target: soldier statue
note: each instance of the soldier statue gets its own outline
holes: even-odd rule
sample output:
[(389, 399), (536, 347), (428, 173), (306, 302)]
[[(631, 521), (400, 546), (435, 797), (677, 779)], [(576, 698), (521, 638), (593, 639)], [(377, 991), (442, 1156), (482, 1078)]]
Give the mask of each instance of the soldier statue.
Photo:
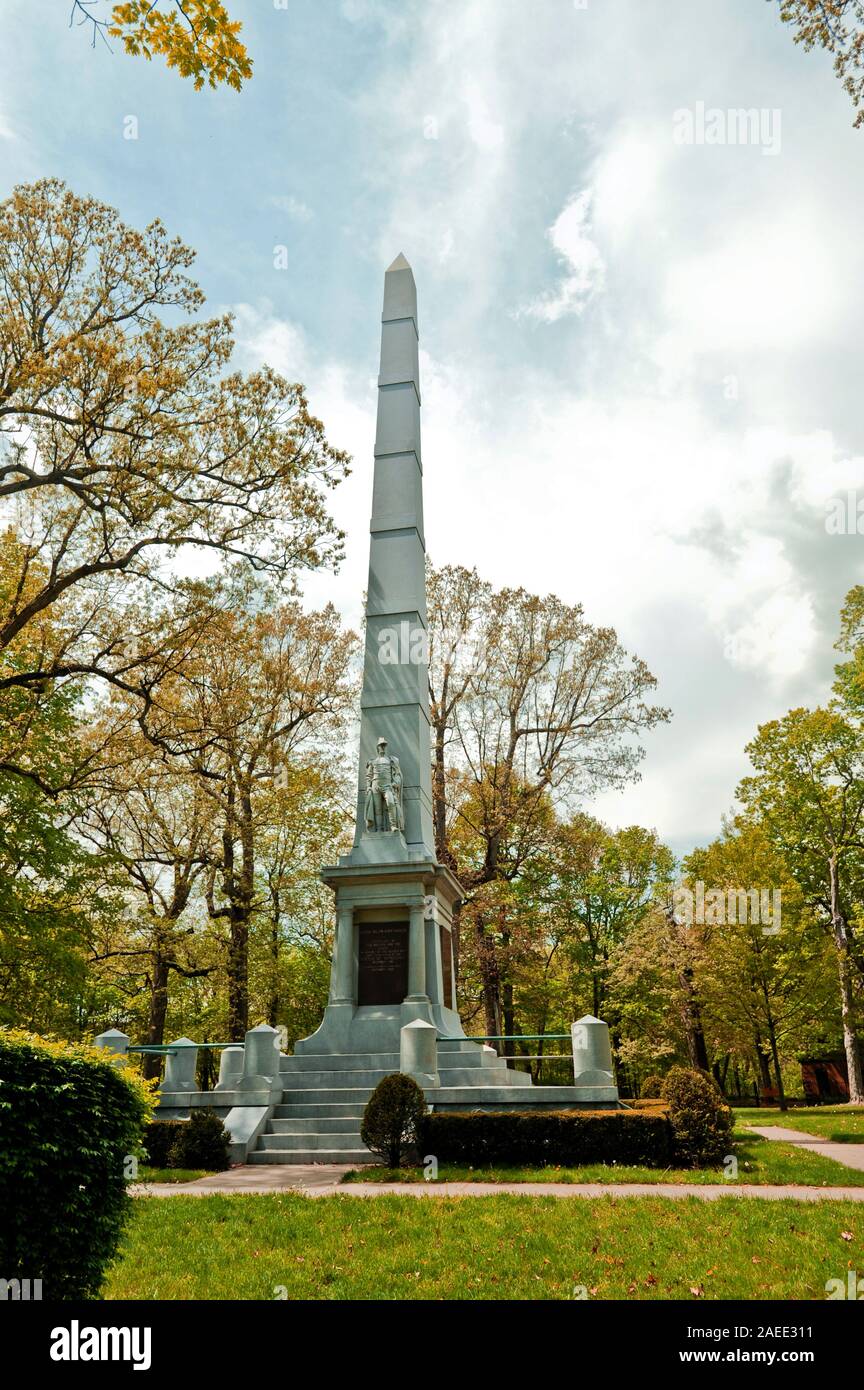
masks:
[(366, 779), (367, 791), (365, 807), (365, 823), (367, 832), (379, 832), (404, 833), (404, 821), (402, 801), (402, 774), (398, 759), (387, 753), (387, 740), (382, 737), (377, 740), (377, 756), (366, 763)]

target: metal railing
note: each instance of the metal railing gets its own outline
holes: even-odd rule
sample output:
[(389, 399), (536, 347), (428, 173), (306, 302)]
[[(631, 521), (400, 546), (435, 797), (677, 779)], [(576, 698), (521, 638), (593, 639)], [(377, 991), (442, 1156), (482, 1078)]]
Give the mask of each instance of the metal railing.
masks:
[[(530, 1073), (535, 1084), (558, 1085), (573, 1085), (573, 1055), (572, 1050), (564, 1053), (556, 1052), (530, 1053), (520, 1052), (508, 1053), (499, 1051), (498, 1055), (515, 1069)], [(480, 1043), (515, 1042), (546, 1042), (571, 1041), (571, 1033), (467, 1035), (470, 1040)]]

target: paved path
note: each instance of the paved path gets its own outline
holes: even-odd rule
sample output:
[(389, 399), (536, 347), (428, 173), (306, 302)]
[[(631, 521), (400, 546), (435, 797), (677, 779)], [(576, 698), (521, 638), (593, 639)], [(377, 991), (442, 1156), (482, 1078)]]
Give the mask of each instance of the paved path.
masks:
[(730, 1196), (774, 1200), (790, 1198), (802, 1201), (845, 1200), (864, 1202), (864, 1187), (761, 1186), (738, 1184), (657, 1184), (635, 1183), (608, 1184), (443, 1182), (439, 1183), (353, 1183), (341, 1185), (344, 1174), (352, 1169), (341, 1165), (250, 1165), (185, 1184), (139, 1184), (132, 1188), (133, 1194), (158, 1196), (232, 1194), (243, 1193), (262, 1194), (277, 1191), (296, 1191), (311, 1197), (335, 1195), (348, 1197), (409, 1196), (418, 1198), (477, 1197), (506, 1194), (563, 1198), (583, 1198), (648, 1196), (678, 1199), (690, 1197), (708, 1201)]
[(834, 1142), (825, 1138), (781, 1126), (765, 1126), (747, 1125), (750, 1131), (768, 1140), (790, 1143), (833, 1160), (848, 1168), (864, 1172), (864, 1143)]
[(164, 1196), (177, 1195), (200, 1195), (250, 1193), (264, 1193), (276, 1191), (301, 1191), (313, 1196), (322, 1195), (337, 1188), (347, 1172), (352, 1171), (353, 1165), (310, 1164), (306, 1165), (250, 1165), (235, 1167), (223, 1173), (213, 1174), (189, 1183), (151, 1183), (133, 1184), (130, 1189), (133, 1196), (146, 1195)]

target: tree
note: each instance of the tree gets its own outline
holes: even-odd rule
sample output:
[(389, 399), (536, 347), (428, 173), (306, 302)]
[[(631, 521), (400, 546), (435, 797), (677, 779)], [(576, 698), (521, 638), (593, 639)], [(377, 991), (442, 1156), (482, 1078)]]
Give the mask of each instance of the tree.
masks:
[[(214, 967), (199, 963), (199, 934), (188, 920), (190, 901), (212, 858), (213, 808), (196, 781), (184, 778), (176, 762), (155, 749), (126, 714), (111, 706), (85, 736), (99, 748), (102, 767), (92, 776), (84, 809), (76, 824), (79, 835), (119, 870), (135, 906), (105, 929), (90, 955), (92, 964), (111, 963), (112, 976), (132, 999), (144, 988), (148, 1000), (143, 1042), (154, 1046), (164, 1044), (172, 972), (187, 979), (209, 975)], [(142, 1065), (145, 1077), (158, 1077), (162, 1065), (159, 1056), (146, 1054)]]
[(342, 539), (326, 512), (324, 493), (344, 476), (348, 459), (327, 443), (321, 423), (310, 414), (302, 388), (265, 369), (245, 377), (227, 371), (232, 348), (230, 318), (176, 323), (202, 305), (202, 292), (186, 274), (194, 254), (155, 221), (142, 234), (124, 225), (114, 210), (51, 179), (18, 187), (0, 208), (0, 499), (15, 509), (16, 571), (5, 585), (0, 620), (0, 658), (24, 630), (64, 604), (49, 641), (33, 641), (29, 660), (0, 665), (0, 689), (41, 687), (48, 680), (96, 676), (149, 701), (166, 635), (146, 623), (152, 592), (173, 592), (174, 604), (160, 615), (174, 649), (191, 622), (184, 605), (190, 593), (175, 583), (171, 563), (191, 547), (247, 566), (290, 585), (299, 570), (336, 562)]
[(343, 737), (355, 690), (351, 665), (357, 647), (354, 634), (344, 631), (333, 607), (306, 613), (297, 602), (254, 587), (237, 577), (189, 586), (199, 606), (199, 641), (162, 685), (159, 703), (152, 706), (144, 725), (147, 736), (169, 758), (175, 759), (184, 777), (194, 779), (211, 805), (215, 828), (204, 893), (211, 920), (226, 930), (228, 1037), (241, 1040), (248, 1026), (249, 939), (253, 921), (261, 906), (259, 847), (265, 806), (279, 813), (279, 803), (272, 798), (273, 783), (287, 776), (286, 768)]
[(780, 0), (780, 18), (795, 29), (794, 42), (802, 44), (807, 51), (820, 46), (834, 55), (834, 69), (856, 108), (855, 127), (864, 125), (864, 0)]
[(117, 909), (118, 895), (106, 882), (101, 863), (89, 855), (70, 829), (78, 801), (68, 790), (61, 796), (52, 789), (78, 784), (80, 763), (76, 724), (70, 691), (41, 697), (37, 709), (24, 709), (29, 718), (21, 725), (23, 700), (0, 703), (0, 743), (7, 751), (19, 745), (15, 763), (0, 767), (0, 1021), (47, 1031), (75, 1032), (77, 1012), (85, 981), (87, 947), (99, 925)]
[(88, 27), (94, 48), (98, 37), (110, 48), (109, 37), (121, 39), (126, 53), (151, 59), (155, 53), (164, 57), (169, 68), (176, 68), (183, 77), (192, 77), (195, 90), (200, 90), (206, 81), (212, 89), (223, 83), (239, 91), (252, 74), (252, 61), (239, 37), (243, 24), (232, 20), (221, 0), (167, 0), (166, 9), (160, 8), (160, 0), (129, 0), (125, 3), (112, 3), (109, 11), (104, 10), (100, 0), (73, 0), (69, 23)]
[(737, 794), (747, 809), (759, 817), (770, 839), (788, 863), (807, 901), (819, 911), (830, 932), (836, 953), (844, 1044), (848, 1070), (851, 1103), (864, 1105), (864, 1084), (859, 1039), (864, 957), (854, 914), (864, 888), (864, 751), (859, 730), (836, 709), (798, 709), (789, 712), (784, 718), (761, 726), (747, 749), (756, 774), (743, 780)]
[(671, 892), (665, 901), (654, 904), (615, 951), (610, 960), (610, 987), (614, 995), (622, 1038), (619, 1050), (619, 1061), (640, 1070), (673, 1057), (685, 1057), (692, 1070), (710, 1071), (711, 1061), (705, 1031), (705, 1005), (701, 987), (700, 972), (707, 945), (704, 927), (680, 919), (675, 913)]
[(257, 956), (259, 985), (253, 980), (249, 993), (262, 999), (262, 1014), (271, 1026), (284, 1025), (291, 1040), (303, 1036), (316, 1028), (327, 1000), (333, 929), (332, 894), (320, 880), (321, 864), (334, 862), (340, 847), (347, 852), (352, 828), (349, 784), (335, 756), (327, 758), (322, 749), (314, 760), (283, 762), (277, 777), (261, 786), (258, 799), (259, 830), (256, 855), (259, 884), (257, 926), (263, 941)]
[(622, 786), (637, 776), (642, 752), (636, 740), (642, 731), (669, 717), (667, 710), (644, 703), (656, 682), (644, 662), (626, 655), (611, 629), (597, 629), (586, 622), (581, 608), (509, 588), (492, 593), (472, 572), (449, 570), (433, 581), (433, 603), (430, 609), (430, 679), (437, 789), (451, 804), (436, 809), (436, 826), (444, 838), (438, 854), (456, 866), (458, 876), (478, 905), (472, 922), (483, 976), (483, 1000), (488, 1034), (501, 1033), (501, 913), (494, 902), (484, 911), (482, 889), (496, 897), (490, 885), (515, 881), (532, 854), (544, 844), (555, 804), (611, 786)]
[(608, 1020), (607, 997), (610, 960), (671, 883), (674, 866), (674, 856), (653, 831), (634, 825), (613, 832), (588, 815), (579, 813), (557, 827), (550, 849), (551, 891), (555, 914), (567, 930), (565, 955), (590, 978), (592, 1014)]
[[(832, 1014), (831, 977), (826, 940), (806, 904), (788, 866), (760, 823), (740, 817), (724, 826), (724, 834), (705, 849), (694, 851), (684, 863), (689, 882), (700, 881), (736, 905), (734, 914), (726, 913), (724, 922), (707, 931), (699, 978), (707, 1022), (718, 1048), (726, 1048), (724, 1068), (714, 1061), (716, 1081), (724, 1087), (729, 1059), (745, 1060), (752, 1051), (763, 1088), (769, 1087), (771, 1066), (781, 1109), (786, 1109), (782, 1059), (801, 1049)], [(777, 893), (781, 919), (767, 928), (759, 913), (737, 910), (747, 892)]]

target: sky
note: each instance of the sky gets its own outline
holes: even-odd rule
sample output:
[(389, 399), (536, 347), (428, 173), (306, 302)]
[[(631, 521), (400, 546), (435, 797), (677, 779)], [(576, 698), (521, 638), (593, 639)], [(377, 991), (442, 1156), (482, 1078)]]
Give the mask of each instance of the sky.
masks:
[[(352, 477), (333, 495), (333, 513), (348, 535), (343, 568), (305, 583), (311, 602), (332, 601), (356, 627), (366, 579), (382, 273), (400, 250), (413, 265), (419, 296), (426, 538), (433, 562), (474, 565), (486, 579), (583, 604), (588, 621), (612, 628), (658, 677), (657, 701), (673, 710), (672, 722), (647, 736), (641, 781), (591, 804), (610, 825), (649, 824), (679, 853), (715, 837), (749, 763), (743, 749), (761, 722), (829, 697), (840, 607), (848, 588), (864, 579), (864, 537), (830, 532), (829, 509), (864, 497), (859, 327), (864, 317), (864, 134), (826, 56), (796, 47), (774, 0), (309, 0), (227, 0), (256, 66), (244, 91), (196, 92), (174, 72), (106, 49), (69, 24), (68, 0), (4, 0), (0, 12), (0, 192), (50, 174), (117, 207), (133, 227), (157, 218), (198, 251), (195, 273), (213, 312), (235, 313), (238, 366), (268, 363), (305, 386), (331, 440), (354, 456)], [(753, 127), (733, 114), (754, 109)]]

